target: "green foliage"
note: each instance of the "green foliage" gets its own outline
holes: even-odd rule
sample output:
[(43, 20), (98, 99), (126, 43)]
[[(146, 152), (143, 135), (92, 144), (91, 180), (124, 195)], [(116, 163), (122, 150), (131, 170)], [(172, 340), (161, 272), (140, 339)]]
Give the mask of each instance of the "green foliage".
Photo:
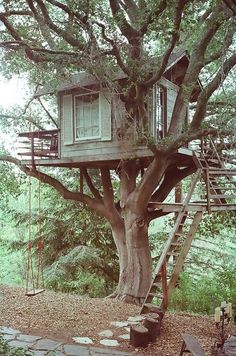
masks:
[(16, 348), (10, 347), (4, 339), (0, 335), (0, 355), (9, 356), (28, 356), (32, 355), (32, 353), (27, 351), (22, 348)]
[(175, 290), (171, 299), (170, 308), (179, 311), (188, 311), (207, 314), (213, 314), (215, 307), (219, 305), (224, 300), (228, 302), (236, 303), (236, 281), (235, 277), (236, 273), (236, 265), (231, 265), (233, 266), (222, 267), (217, 271), (210, 275), (201, 275), (198, 279), (194, 279), (194, 276), (184, 272), (181, 275), (178, 284), (178, 286)]

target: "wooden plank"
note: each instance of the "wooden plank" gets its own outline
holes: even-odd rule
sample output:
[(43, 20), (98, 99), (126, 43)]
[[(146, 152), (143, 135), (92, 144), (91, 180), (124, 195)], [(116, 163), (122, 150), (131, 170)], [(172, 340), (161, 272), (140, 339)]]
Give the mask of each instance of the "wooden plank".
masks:
[(34, 296), (43, 292), (44, 292), (44, 289), (31, 289), (33, 290), (26, 291), (25, 295), (28, 296)]
[(206, 355), (204, 351), (199, 343), (195, 337), (189, 334), (183, 334), (182, 337), (183, 339), (183, 343), (179, 356), (182, 356), (185, 351), (190, 352), (192, 356), (204, 356)]

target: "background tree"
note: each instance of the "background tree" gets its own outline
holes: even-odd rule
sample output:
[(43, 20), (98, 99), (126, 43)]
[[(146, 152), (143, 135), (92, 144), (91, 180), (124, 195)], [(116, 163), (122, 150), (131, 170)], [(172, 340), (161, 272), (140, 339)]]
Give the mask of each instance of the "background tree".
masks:
[[(119, 194), (115, 193), (112, 183), (113, 174), (109, 166), (100, 168), (100, 184), (96, 185), (88, 171), (84, 167), (83, 174), (90, 189), (90, 195), (72, 190), (56, 177), (20, 164), (19, 160), (8, 157), (1, 157), (18, 165), (22, 171), (51, 185), (65, 198), (86, 204), (109, 222), (119, 256), (120, 272), (118, 284), (114, 295), (125, 300), (141, 303), (151, 282), (151, 257), (148, 236), (148, 224), (159, 215), (147, 209), (149, 200), (162, 202), (177, 183), (195, 171), (195, 166), (178, 161), (172, 157), (177, 149), (194, 139), (219, 132), (216, 122), (204, 125), (209, 100), (222, 85), (236, 63), (236, 54), (232, 50), (235, 30), (234, 5), (229, 6), (223, 1), (194, 1), (182, 0), (164, 1), (127, 0), (93, 1), (21, 0), (17, 2), (9, 0), (3, 1), (0, 16), (2, 27), (0, 45), (3, 49), (2, 68), (9, 71), (29, 71), (31, 83), (43, 84), (48, 72), (59, 80), (75, 70), (85, 70), (94, 75), (112, 90), (119, 90), (127, 112), (126, 129), (133, 125), (146, 139), (148, 147), (152, 150), (153, 159), (140, 177), (140, 164), (135, 160), (121, 161), (118, 174), (119, 182)], [(146, 103), (148, 95), (153, 85), (159, 81), (165, 70), (171, 54), (181, 47), (189, 51), (189, 63), (175, 103), (167, 138), (154, 143), (147, 130), (148, 114)], [(185, 127), (185, 105), (189, 103), (199, 75), (202, 79), (203, 88), (197, 100), (190, 126)], [(115, 78), (118, 70), (122, 70), (128, 77), (120, 88), (115, 87), (111, 78)]]

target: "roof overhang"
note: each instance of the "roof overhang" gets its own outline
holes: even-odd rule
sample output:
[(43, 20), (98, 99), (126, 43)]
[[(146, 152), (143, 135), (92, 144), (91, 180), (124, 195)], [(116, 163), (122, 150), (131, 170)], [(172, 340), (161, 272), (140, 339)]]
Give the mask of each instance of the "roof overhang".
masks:
[[(98, 79), (94, 76), (84, 71), (71, 75), (65, 80), (60, 82), (49, 83), (36, 91), (35, 97), (39, 97), (43, 95), (53, 94), (62, 92), (66, 91), (70, 91), (79, 88), (88, 87), (94, 85), (98, 85), (99, 83)], [(183, 78), (186, 71), (189, 60), (189, 56), (185, 50), (179, 50), (176, 52), (171, 54), (163, 76), (172, 81), (171, 76), (175, 73), (179, 73), (179, 80), (175, 74), (176, 80), (175, 84), (180, 85), (180, 82)], [(199, 79), (197, 82), (191, 98), (191, 102), (196, 101), (197, 98), (202, 89), (202, 86)], [(123, 71), (118, 71), (114, 78), (114, 82), (122, 80), (127, 78), (127, 75)], [(153, 66), (158, 65), (158, 57), (153, 62)]]

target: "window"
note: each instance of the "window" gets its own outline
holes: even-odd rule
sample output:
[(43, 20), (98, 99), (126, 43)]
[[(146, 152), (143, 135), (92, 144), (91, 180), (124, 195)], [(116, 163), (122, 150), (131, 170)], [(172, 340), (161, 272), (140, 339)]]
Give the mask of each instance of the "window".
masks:
[(95, 93), (83, 94), (75, 96), (75, 137), (77, 140), (101, 138), (100, 122), (99, 101), (99, 93)]
[(164, 116), (165, 90), (161, 87), (160, 87), (156, 85), (153, 88), (153, 101), (152, 99), (153, 105), (153, 111), (152, 109), (153, 115), (153, 120), (154, 132), (157, 139), (163, 138), (165, 135), (165, 131), (166, 131), (165, 127)]

